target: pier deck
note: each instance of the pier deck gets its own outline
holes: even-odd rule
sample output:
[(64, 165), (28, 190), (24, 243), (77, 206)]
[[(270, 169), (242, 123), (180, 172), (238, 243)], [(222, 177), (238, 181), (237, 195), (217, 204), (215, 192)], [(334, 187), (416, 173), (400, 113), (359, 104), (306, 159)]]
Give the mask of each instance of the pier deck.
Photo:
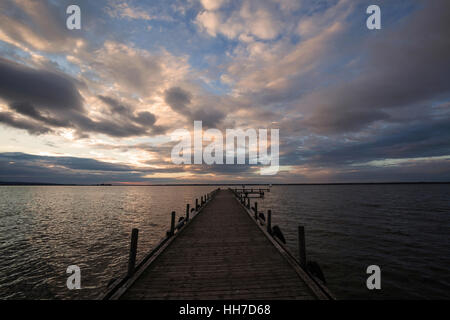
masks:
[(255, 222), (230, 190), (221, 190), (215, 196), (192, 221), (181, 230), (166, 247), (122, 288), (111, 297), (115, 299), (190, 299), (194, 300), (217, 299), (321, 299), (327, 298), (304, 271), (292, 264), (292, 262)]

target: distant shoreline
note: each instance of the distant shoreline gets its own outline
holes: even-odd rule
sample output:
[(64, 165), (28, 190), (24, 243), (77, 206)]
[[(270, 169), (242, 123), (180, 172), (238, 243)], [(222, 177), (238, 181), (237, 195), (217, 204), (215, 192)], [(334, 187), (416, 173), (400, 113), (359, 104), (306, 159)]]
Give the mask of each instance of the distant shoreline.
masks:
[[(0, 186), (107, 186), (111, 187), (124, 186), (145, 187), (152, 186), (243, 186), (241, 185), (250, 186), (265, 186), (270, 185), (267, 183), (218, 183), (204, 184), (200, 183), (178, 184), (109, 184), (68, 184), (46, 183), (15, 182), (0, 182)], [(310, 186), (333, 185), (412, 185), (439, 184), (450, 184), (450, 180), (446, 182), (376, 182), (332, 183), (276, 183), (270, 184), (273, 186)]]

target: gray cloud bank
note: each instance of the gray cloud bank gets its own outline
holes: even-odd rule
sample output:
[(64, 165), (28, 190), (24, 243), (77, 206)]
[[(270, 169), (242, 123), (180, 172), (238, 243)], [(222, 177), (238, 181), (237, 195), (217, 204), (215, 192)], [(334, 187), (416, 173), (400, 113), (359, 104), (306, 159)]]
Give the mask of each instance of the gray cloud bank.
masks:
[(65, 74), (30, 68), (5, 59), (0, 58), (0, 98), (8, 103), (10, 111), (0, 112), (0, 122), (16, 128), (27, 130), (31, 134), (38, 134), (49, 133), (55, 128), (74, 128), (80, 137), (85, 137), (87, 133), (100, 133), (115, 137), (141, 136), (153, 133), (163, 133), (165, 128), (155, 125), (156, 118), (151, 112), (140, 112), (135, 114), (132, 108), (123, 104), (112, 98), (102, 96), (98, 97), (109, 107), (109, 117), (98, 119), (91, 119), (84, 105), (84, 101), (79, 92), (79, 87), (85, 85)]

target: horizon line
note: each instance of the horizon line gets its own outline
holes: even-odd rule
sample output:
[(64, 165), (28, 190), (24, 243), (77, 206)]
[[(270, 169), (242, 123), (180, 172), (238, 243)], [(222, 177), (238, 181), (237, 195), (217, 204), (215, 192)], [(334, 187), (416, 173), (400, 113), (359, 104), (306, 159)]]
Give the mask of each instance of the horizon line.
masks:
[(154, 186), (244, 186), (266, 186), (270, 185), (273, 186), (296, 185), (372, 185), (395, 184), (450, 184), (450, 181), (411, 181), (409, 182), (403, 181), (369, 182), (335, 182), (313, 183), (168, 183), (146, 184), (135, 184), (113, 183), (99, 183), (85, 184), (63, 183), (32, 182), (19, 182), (15, 181), (11, 182), (4, 181), (0, 181), (0, 186), (113, 186)]

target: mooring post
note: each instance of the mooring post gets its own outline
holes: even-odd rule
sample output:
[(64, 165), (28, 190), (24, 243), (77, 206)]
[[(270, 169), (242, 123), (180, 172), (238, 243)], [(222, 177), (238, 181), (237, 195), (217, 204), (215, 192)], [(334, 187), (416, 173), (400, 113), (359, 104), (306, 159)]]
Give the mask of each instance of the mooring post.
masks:
[(305, 237), (305, 233), (304, 226), (300, 226), (299, 224), (298, 229), (298, 237), (299, 257), (301, 266), (305, 269), (306, 267), (306, 250)]
[(170, 236), (173, 236), (174, 235), (175, 227), (175, 211), (172, 211), (171, 216), (171, 223), (170, 232)]
[(271, 214), (272, 214), (271, 210), (268, 210), (267, 226), (267, 231), (270, 235), (272, 233), (271, 226)]
[(186, 222), (189, 221), (190, 210), (190, 206), (189, 202), (186, 206)]
[(256, 220), (258, 220), (258, 203), (255, 201), (254, 207), (255, 219)]
[(138, 234), (139, 230), (137, 228), (133, 228), (132, 230), (129, 256), (128, 267), (128, 276), (132, 276), (134, 274), (135, 268), (137, 250), (138, 238)]
[(197, 212), (199, 206), (198, 203), (198, 199), (197, 197), (195, 203), (196, 203), (195, 206)]

